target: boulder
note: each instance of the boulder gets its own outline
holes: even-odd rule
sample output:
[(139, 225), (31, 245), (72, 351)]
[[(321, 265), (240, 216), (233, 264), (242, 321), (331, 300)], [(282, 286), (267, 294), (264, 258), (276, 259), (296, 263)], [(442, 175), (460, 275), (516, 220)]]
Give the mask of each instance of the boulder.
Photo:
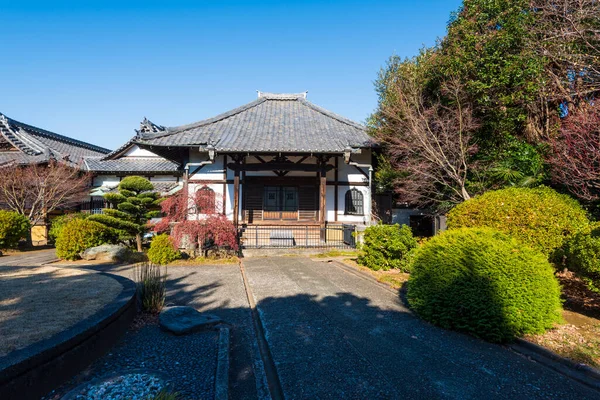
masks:
[(93, 260), (104, 261), (117, 262), (126, 261), (131, 253), (131, 252), (127, 247), (120, 245), (111, 245), (107, 244), (90, 248), (87, 249), (80, 254), (80, 257), (85, 260)]
[(159, 322), (162, 329), (173, 333), (177, 335), (182, 335), (210, 328), (223, 321), (221, 319), (213, 315), (201, 313), (191, 307), (185, 306), (175, 306), (173, 307), (167, 307), (162, 310), (159, 316)]

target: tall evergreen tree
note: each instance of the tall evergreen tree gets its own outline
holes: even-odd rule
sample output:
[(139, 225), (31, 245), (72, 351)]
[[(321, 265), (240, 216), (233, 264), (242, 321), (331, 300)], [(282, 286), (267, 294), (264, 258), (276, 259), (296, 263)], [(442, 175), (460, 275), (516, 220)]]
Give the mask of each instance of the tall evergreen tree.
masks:
[(147, 223), (149, 219), (160, 216), (159, 203), (161, 199), (158, 193), (153, 191), (154, 187), (150, 181), (140, 176), (130, 176), (123, 179), (118, 186), (118, 193), (108, 193), (103, 196), (111, 206), (111, 208), (103, 209), (103, 214), (92, 215), (88, 218), (118, 230), (125, 236), (135, 237), (138, 251), (142, 251), (142, 236), (147, 230)]

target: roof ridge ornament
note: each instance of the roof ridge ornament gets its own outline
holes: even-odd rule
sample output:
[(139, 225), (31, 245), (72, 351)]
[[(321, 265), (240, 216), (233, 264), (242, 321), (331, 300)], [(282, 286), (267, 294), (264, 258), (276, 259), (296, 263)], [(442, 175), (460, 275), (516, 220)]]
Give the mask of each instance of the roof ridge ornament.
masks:
[(264, 98), (268, 100), (291, 100), (306, 99), (308, 91), (306, 91), (299, 93), (281, 93), (263, 92), (257, 89), (258, 98)]

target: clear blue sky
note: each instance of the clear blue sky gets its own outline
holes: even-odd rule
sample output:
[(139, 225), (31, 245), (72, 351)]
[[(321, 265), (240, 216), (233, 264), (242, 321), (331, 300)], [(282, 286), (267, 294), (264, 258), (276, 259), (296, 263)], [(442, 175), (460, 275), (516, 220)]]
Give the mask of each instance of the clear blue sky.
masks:
[(291, 92), (309, 91), (308, 100), (362, 123), (377, 105), (373, 82), (389, 55), (412, 56), (424, 45), (433, 45), (437, 37), (444, 35), (450, 13), (458, 8), (460, 0), (332, 1), (257, 2), (251, 1), (70, 1), (0, 0), (0, 112), (20, 121), (110, 148), (116, 148), (131, 137), (145, 115), (157, 124), (171, 126), (192, 123), (255, 100), (256, 91)]

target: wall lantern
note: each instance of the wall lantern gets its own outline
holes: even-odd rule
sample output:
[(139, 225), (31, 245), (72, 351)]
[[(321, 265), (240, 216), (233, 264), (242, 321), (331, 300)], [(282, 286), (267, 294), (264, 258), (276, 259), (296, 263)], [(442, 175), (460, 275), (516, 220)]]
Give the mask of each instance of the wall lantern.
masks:
[(349, 147), (346, 147), (344, 151), (344, 160), (346, 164), (348, 164), (350, 163), (350, 159), (352, 151), (353, 150)]
[(214, 161), (215, 157), (215, 147), (212, 145), (208, 145), (206, 148), (208, 152), (208, 156), (210, 161)]

